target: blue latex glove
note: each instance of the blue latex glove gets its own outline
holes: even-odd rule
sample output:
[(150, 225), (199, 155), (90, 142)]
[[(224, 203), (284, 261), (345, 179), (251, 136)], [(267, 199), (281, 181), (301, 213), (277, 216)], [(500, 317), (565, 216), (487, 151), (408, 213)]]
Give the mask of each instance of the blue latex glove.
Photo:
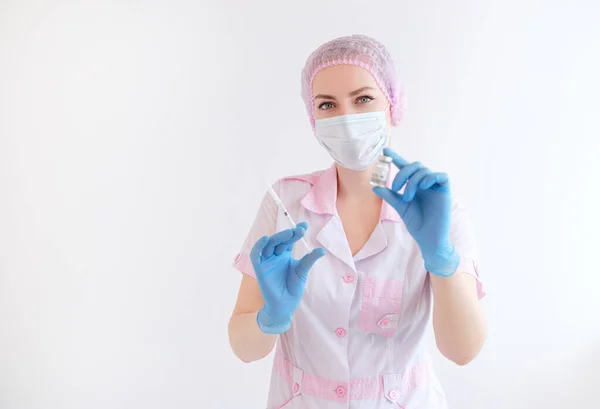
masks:
[(270, 237), (266, 236), (257, 241), (251, 250), (250, 257), (265, 304), (258, 313), (257, 322), (261, 331), (270, 334), (280, 334), (290, 329), (293, 314), (297, 308), (303, 295), (308, 273), (316, 261), (326, 253), (324, 249), (318, 248), (307, 254), (302, 259), (297, 260), (292, 257), (292, 251), (295, 243), (303, 237), (309, 226), (305, 221), (297, 225), (295, 229), (290, 229), (279, 232)]
[[(440, 173), (433, 173), (418, 162), (409, 163), (390, 149), (385, 147), (384, 154), (392, 158), (399, 171), (394, 180), (391, 189), (376, 187), (372, 190), (392, 206), (397, 211), (404, 222), (409, 232), (419, 246), (427, 271), (438, 276), (451, 276), (458, 268), (460, 258), (450, 240), (451, 207), (452, 203), (448, 174)], [(398, 193), (406, 183), (404, 193)]]

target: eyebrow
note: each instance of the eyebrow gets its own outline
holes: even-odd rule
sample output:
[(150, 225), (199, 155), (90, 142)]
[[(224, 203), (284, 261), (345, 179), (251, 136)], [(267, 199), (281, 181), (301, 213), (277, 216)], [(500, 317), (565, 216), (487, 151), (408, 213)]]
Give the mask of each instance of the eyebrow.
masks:
[(374, 88), (367, 86), (363, 87), (362, 87), (356, 90), (351, 92), (349, 95), (350, 97), (355, 96), (367, 90), (375, 90)]
[[(367, 86), (366, 86), (355, 90), (350, 93), (349, 94), (350, 97), (357, 95), (367, 90), (375, 90), (374, 88)], [(317, 99), (336, 100), (335, 96), (323, 94), (319, 94), (314, 97), (315, 101)]]

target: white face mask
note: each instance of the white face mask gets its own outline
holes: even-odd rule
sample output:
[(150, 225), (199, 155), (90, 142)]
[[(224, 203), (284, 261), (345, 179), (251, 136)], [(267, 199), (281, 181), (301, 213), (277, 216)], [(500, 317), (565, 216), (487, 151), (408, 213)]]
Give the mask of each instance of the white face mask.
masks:
[(357, 171), (365, 170), (377, 159), (387, 142), (389, 134), (387, 125), (386, 110), (366, 113), (345, 115), (315, 120), (315, 134), (319, 142), (329, 153), (335, 161), (343, 167)]

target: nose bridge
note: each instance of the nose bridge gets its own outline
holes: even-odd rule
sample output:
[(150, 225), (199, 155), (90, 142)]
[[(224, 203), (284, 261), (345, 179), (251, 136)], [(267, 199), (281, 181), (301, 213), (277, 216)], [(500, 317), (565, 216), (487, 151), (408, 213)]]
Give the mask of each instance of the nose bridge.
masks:
[(345, 115), (352, 114), (356, 112), (356, 108), (351, 98), (342, 98), (338, 103), (338, 110), (340, 115)]

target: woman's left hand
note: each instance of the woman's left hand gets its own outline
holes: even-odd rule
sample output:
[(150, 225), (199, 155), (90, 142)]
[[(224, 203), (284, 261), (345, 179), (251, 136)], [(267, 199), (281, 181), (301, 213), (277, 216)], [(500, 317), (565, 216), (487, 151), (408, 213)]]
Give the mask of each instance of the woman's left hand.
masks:
[[(425, 262), (425, 267), (430, 273), (441, 276), (450, 276), (457, 270), (460, 258), (450, 240), (450, 230), (452, 201), (448, 176), (444, 173), (434, 173), (418, 162), (410, 163), (386, 147), (383, 154), (392, 158), (394, 164), (398, 167), (399, 171), (394, 180), (391, 189), (378, 187), (373, 188), (374, 192), (393, 207), (397, 211), (404, 222), (409, 232), (418, 244)], [(398, 193), (404, 185), (404, 193)]]

